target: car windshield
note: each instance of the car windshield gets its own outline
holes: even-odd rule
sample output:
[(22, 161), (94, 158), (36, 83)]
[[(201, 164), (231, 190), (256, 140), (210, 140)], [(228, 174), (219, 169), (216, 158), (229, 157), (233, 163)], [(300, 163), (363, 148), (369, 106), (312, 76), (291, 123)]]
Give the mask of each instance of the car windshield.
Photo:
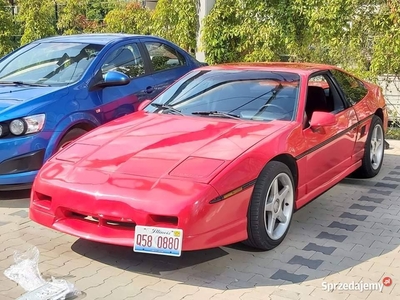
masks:
[(265, 121), (282, 120), (291, 121), (294, 117), (297, 104), (300, 79), (298, 74), (286, 72), (241, 70), (198, 70), (189, 73), (176, 82), (144, 109), (148, 112), (177, 114), (186, 115), (196, 115), (200, 117), (215, 117)]
[(60, 85), (67, 85), (78, 81), (82, 76), (103, 46), (102, 45), (82, 43), (63, 43), (58, 42), (54, 43), (34, 43), (18, 50), (3, 59), (0, 63), (0, 82), (17, 82), (29, 84)]

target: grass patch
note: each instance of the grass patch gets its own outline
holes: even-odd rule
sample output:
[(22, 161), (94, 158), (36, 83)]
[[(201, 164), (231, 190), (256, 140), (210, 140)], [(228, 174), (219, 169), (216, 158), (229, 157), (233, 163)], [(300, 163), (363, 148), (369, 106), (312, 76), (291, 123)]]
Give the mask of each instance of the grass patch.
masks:
[(388, 139), (400, 140), (400, 127), (389, 127), (385, 138)]

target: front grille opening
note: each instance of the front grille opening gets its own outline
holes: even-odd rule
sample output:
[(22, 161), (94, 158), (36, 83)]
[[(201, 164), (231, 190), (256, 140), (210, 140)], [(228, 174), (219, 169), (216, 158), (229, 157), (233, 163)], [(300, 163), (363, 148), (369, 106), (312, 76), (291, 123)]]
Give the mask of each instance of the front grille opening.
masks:
[(98, 224), (99, 220), (99, 219), (95, 217), (89, 216), (87, 216), (83, 219), (93, 222), (97, 222)]
[(125, 222), (120, 222), (104, 220), (105, 221), (105, 225), (109, 226), (113, 226), (113, 227), (117, 226), (126, 228), (130, 228), (134, 229), (136, 225), (135, 223)]
[(152, 215), (150, 217), (154, 223), (174, 225), (174, 226), (178, 225), (178, 217), (172, 216), (153, 215)]
[(33, 197), (35, 201), (52, 201), (52, 197), (35, 191)]
[(70, 212), (70, 216), (73, 218), (75, 218), (90, 222), (94, 223), (98, 223), (99, 222), (98, 218), (97, 218), (90, 216), (74, 212)]
[(49, 196), (35, 191), (32, 194), (32, 201), (33, 205), (34, 205), (41, 208), (42, 209), (49, 210), (51, 209), (52, 197)]
[(136, 223), (132, 222), (127, 222), (112, 220), (110, 220), (106, 218), (100, 218), (92, 216), (82, 214), (74, 212), (70, 212), (70, 217), (80, 219), (84, 221), (100, 225), (101, 226), (105, 226), (112, 227), (116, 229), (117, 229), (117, 227), (121, 229), (134, 229), (136, 225)]

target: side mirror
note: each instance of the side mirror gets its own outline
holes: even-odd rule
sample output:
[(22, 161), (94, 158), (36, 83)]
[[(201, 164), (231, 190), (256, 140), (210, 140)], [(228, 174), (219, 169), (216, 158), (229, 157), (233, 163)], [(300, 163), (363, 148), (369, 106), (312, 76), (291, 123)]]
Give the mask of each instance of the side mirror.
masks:
[(151, 100), (147, 99), (145, 100), (139, 104), (138, 109), (136, 110), (141, 111), (146, 107), (153, 101)]
[(336, 125), (336, 116), (328, 112), (314, 111), (316, 112), (313, 112), (310, 122), (310, 128), (313, 129), (317, 129), (321, 127)]
[(103, 80), (95, 84), (95, 87), (102, 88), (106, 87), (119, 86), (123, 86), (129, 84), (131, 80), (130, 80), (129, 76), (128, 76), (123, 73), (116, 71), (110, 71), (103, 75)]

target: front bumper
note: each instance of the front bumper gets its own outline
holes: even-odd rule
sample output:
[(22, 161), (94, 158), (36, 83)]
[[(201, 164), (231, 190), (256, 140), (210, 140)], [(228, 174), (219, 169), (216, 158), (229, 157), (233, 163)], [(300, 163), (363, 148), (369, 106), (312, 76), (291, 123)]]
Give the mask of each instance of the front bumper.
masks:
[[(123, 183), (114, 177), (112, 186), (109, 181), (99, 186), (90, 186), (72, 183), (66, 184), (60, 181), (51, 183), (40, 180), (40, 173), (32, 189), (32, 194), (29, 214), (31, 219), (38, 223), (61, 232), (85, 239), (103, 243), (132, 247), (134, 243), (135, 225), (183, 229), (183, 251), (199, 250), (227, 245), (247, 239), (247, 207), (252, 192), (250, 188), (232, 197), (227, 201), (210, 204), (209, 200), (219, 195), (211, 186), (190, 182), (174, 180), (155, 180), (151, 182), (147, 179), (131, 177), (129, 182), (125, 176), (124, 181), (130, 189), (121, 186), (117, 187), (116, 182)], [(174, 192), (163, 190), (169, 186), (173, 187)], [(152, 186), (151, 190), (139, 188), (147, 185)]]
[(5, 138), (0, 139), (0, 190), (14, 190), (27, 188), (33, 182), (38, 171), (42, 166), (45, 160), (46, 150), (49, 141), (46, 138), (46, 133), (40, 133), (40, 134), (21, 137)]
[(45, 152), (43, 149), (8, 159), (0, 163), (0, 191), (24, 190), (30, 188), (39, 170), (43, 164)]
[(21, 155), (10, 158), (5, 160), (0, 163), (0, 175), (11, 175), (25, 173), (39, 170), (43, 164), (45, 152), (45, 149), (35, 151), (31, 152)]

